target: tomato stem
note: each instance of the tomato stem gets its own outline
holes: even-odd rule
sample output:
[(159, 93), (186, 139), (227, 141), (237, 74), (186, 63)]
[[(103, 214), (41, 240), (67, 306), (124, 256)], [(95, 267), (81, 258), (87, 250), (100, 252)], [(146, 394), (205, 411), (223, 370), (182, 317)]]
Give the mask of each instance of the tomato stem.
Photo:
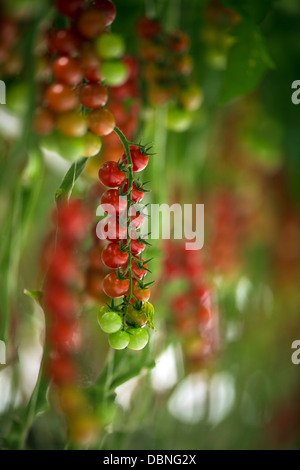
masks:
[(131, 216), (130, 218), (131, 207), (134, 203), (132, 199), (133, 183), (134, 179), (133, 174), (133, 167), (132, 160), (130, 152), (130, 144), (123, 133), (119, 128), (115, 127), (114, 130), (119, 137), (123, 145), (126, 154), (127, 160), (127, 167), (126, 172), (128, 181), (127, 208), (127, 237), (128, 237), (126, 246), (129, 257), (128, 260), (129, 289), (128, 299), (126, 303), (124, 316), (126, 316), (128, 312), (128, 308), (130, 301), (133, 297), (132, 288), (133, 279), (132, 266), (132, 252), (130, 248), (131, 244), (131, 235), (130, 230)]

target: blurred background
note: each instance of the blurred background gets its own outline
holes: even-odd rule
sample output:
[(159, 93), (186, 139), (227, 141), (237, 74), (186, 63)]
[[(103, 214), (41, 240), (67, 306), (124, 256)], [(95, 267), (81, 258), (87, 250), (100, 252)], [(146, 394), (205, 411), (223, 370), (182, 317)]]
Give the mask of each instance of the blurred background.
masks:
[[(130, 449), (300, 449), (300, 365), (292, 363), (292, 343), (300, 338), (300, 108), (292, 102), (292, 83), (300, 78), (300, 3), (296, 0), (187, 0), (115, 0), (117, 15), (109, 29), (124, 40), (122, 57), (113, 63), (91, 52), (91, 39), (85, 34), (85, 24), (65, 15), (61, 2), (25, 0), (0, 2), (0, 78), (6, 85), (0, 107), (1, 164), (0, 185), (0, 339), (6, 343), (6, 364), (0, 365), (0, 449), (55, 449), (90, 448), (119, 450)], [(65, 135), (63, 123), (56, 129), (43, 108), (45, 88), (52, 82), (51, 59), (55, 30), (71, 28), (88, 72), (101, 69), (109, 96), (107, 107), (114, 115), (117, 124), (131, 142), (151, 143), (154, 153), (142, 177), (151, 191), (144, 197), (148, 203), (205, 204), (205, 242), (201, 251), (186, 251), (184, 240), (152, 240), (146, 256), (152, 259), (148, 281), (154, 281), (150, 300), (155, 309), (155, 328), (148, 346), (142, 351), (113, 351), (97, 323), (97, 312), (106, 300), (101, 289), (105, 268), (98, 263), (94, 229), (96, 211), (103, 189), (97, 177), (102, 162), (122, 158), (123, 149), (114, 133), (102, 138), (95, 152), (88, 152), (82, 139)], [(57, 192), (66, 173), (79, 160), (80, 171), (66, 189), (93, 211), (94, 221), (76, 254), (82, 273), (80, 327), (82, 342), (74, 358), (81, 368), (76, 387), (61, 389), (53, 384), (44, 362), (50, 345), (46, 331), (47, 315), (41, 305), (45, 262), (53, 229), (53, 214)], [(84, 4), (87, 9), (97, 8), (97, 1)], [(73, 47), (69, 36), (62, 46)], [(73, 407), (81, 409), (79, 415), (72, 414)]]

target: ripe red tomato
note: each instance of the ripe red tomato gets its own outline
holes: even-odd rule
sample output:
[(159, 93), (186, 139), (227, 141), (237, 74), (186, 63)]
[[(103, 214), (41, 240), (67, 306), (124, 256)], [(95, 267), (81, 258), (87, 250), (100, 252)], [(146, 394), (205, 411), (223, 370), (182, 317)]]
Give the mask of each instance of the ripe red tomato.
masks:
[(158, 35), (161, 31), (161, 25), (159, 21), (147, 17), (143, 17), (139, 19), (137, 26), (137, 33), (139, 37), (147, 39), (151, 39)]
[(96, 109), (105, 105), (108, 98), (108, 94), (106, 88), (102, 85), (98, 83), (89, 83), (84, 85), (80, 88), (79, 95), (79, 99), (83, 106), (90, 109)]
[(54, 219), (57, 224), (61, 236), (69, 242), (73, 240), (76, 241), (80, 240), (85, 237), (87, 224), (92, 220), (92, 214), (84, 207), (79, 199), (73, 199), (66, 203), (64, 202), (60, 204), (57, 210), (54, 214)]
[(90, 112), (87, 117), (87, 121), (89, 129), (94, 133), (99, 136), (105, 136), (111, 133), (115, 126), (115, 120), (113, 115), (108, 110), (103, 108), (104, 109), (98, 109)]
[(133, 283), (133, 291), (132, 289), (133, 294), (136, 298), (136, 299), (146, 302), (149, 300), (150, 296), (150, 289), (146, 288), (141, 288), (138, 283), (134, 278)]
[(138, 230), (143, 224), (145, 220), (145, 217), (137, 213), (135, 214), (137, 215), (132, 215), (131, 218), (131, 226), (136, 230)]
[(55, 0), (56, 5), (58, 10), (62, 15), (67, 16), (72, 18), (78, 15), (84, 8), (85, 4), (85, 0), (67, 0), (69, 1), (61, 0)]
[(33, 128), (35, 132), (39, 135), (44, 136), (51, 134), (55, 127), (55, 118), (52, 112), (46, 108), (40, 108), (36, 110), (33, 122)]
[(146, 245), (138, 240), (139, 239), (133, 239), (132, 238), (130, 248), (131, 246), (131, 252), (136, 255), (140, 254), (144, 249), (145, 249)]
[(73, 33), (69, 30), (65, 29), (61, 29), (51, 33), (48, 42), (48, 48), (51, 53), (60, 55), (64, 56), (65, 55), (69, 56), (74, 54), (78, 51), (79, 41), (78, 37)]
[[(127, 207), (127, 198), (123, 196), (120, 196), (119, 191), (120, 190), (114, 189), (109, 189), (103, 193), (101, 200), (101, 205), (104, 211), (109, 214), (113, 213), (118, 214), (124, 211)], [(108, 207), (104, 207), (107, 205)]]
[(104, 15), (105, 21), (105, 26), (109, 26), (115, 20), (116, 14), (116, 10), (115, 6), (111, 0), (95, 0), (92, 2), (92, 6), (96, 9), (100, 10), (103, 15)]
[[(132, 260), (132, 271), (133, 275), (140, 279), (142, 279), (147, 274), (147, 270), (142, 268), (139, 268), (136, 261), (134, 260)], [(147, 265), (143, 266), (146, 268), (147, 268)], [(142, 261), (143, 262), (144, 262), (143, 258)], [(126, 269), (127, 265), (125, 268)]]
[(61, 355), (50, 358), (48, 362), (47, 369), (48, 374), (55, 384), (60, 385), (67, 385), (76, 382), (78, 375), (76, 368), (69, 357), (65, 356), (59, 356)]
[[(135, 182), (133, 182), (133, 188), (131, 196), (134, 203), (138, 203), (139, 202), (143, 199), (144, 195), (144, 193), (143, 191), (139, 191), (136, 186)], [(127, 192), (128, 188), (128, 181), (127, 179), (124, 185), (124, 191)]]
[(45, 310), (55, 318), (68, 320), (72, 320), (77, 313), (77, 306), (75, 297), (72, 294), (69, 289), (65, 288), (58, 284), (53, 282), (48, 282), (44, 294), (43, 299), (43, 303)]
[(78, 61), (69, 57), (62, 56), (55, 60), (53, 64), (53, 74), (56, 80), (61, 83), (73, 86), (81, 82), (82, 78), (82, 73)]
[(101, 182), (103, 185), (111, 188), (115, 187), (119, 187), (123, 185), (124, 182), (126, 177), (126, 173), (119, 170), (117, 163), (113, 161), (108, 161), (102, 165), (99, 171), (99, 178)]
[(102, 261), (104, 265), (112, 269), (116, 269), (119, 266), (121, 266), (125, 264), (128, 260), (128, 253), (125, 253), (121, 251), (119, 247), (119, 243), (110, 243), (103, 249), (102, 254)]
[[(133, 165), (133, 171), (135, 172), (139, 172), (143, 170), (147, 165), (149, 160), (148, 156), (143, 154), (138, 146), (130, 146), (130, 152)], [(125, 152), (122, 159), (127, 162), (127, 158)]]
[(105, 219), (98, 223), (96, 231), (98, 238), (102, 239), (106, 239), (107, 241), (118, 242), (127, 237), (127, 227), (120, 224), (113, 216), (112, 218)]
[(104, 14), (97, 10), (91, 9), (83, 12), (78, 19), (77, 24), (77, 28), (80, 34), (85, 38), (89, 39), (93, 39), (100, 35), (105, 29), (106, 25), (106, 19)]
[(107, 295), (112, 298), (117, 298), (121, 297), (127, 293), (129, 288), (129, 279), (123, 280), (118, 279), (117, 274), (114, 272), (109, 274), (104, 278), (103, 285), (103, 289), (106, 295)]
[(53, 84), (47, 88), (45, 96), (46, 102), (51, 110), (60, 113), (70, 111), (74, 109), (78, 105), (78, 100), (73, 90), (68, 85), (60, 84)]
[(50, 328), (48, 335), (48, 339), (54, 350), (61, 352), (73, 352), (79, 348), (80, 344), (80, 335), (79, 326), (77, 321), (70, 321), (68, 322), (59, 320), (51, 323)]
[(57, 280), (61, 282), (70, 283), (77, 280), (78, 274), (78, 267), (72, 255), (64, 246), (58, 245), (49, 264), (48, 273), (49, 278)]
[(84, 76), (86, 80), (93, 83), (97, 83), (101, 81), (102, 77), (100, 71), (100, 63), (99, 59), (97, 55), (93, 49), (89, 47), (82, 47), (80, 53), (81, 51), (80, 62), (82, 71)]

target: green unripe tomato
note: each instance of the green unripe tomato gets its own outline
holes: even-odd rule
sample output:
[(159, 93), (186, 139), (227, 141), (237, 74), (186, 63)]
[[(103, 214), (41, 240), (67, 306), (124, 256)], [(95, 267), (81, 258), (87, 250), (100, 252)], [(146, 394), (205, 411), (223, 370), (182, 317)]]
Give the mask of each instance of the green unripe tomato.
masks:
[(84, 137), (67, 137), (61, 134), (60, 133), (58, 140), (59, 150), (59, 154), (64, 158), (70, 161), (75, 161), (82, 157), (84, 153), (85, 147)]
[(117, 34), (108, 33), (100, 36), (97, 40), (95, 46), (96, 46), (96, 50), (99, 55), (102, 59), (117, 59), (121, 57), (124, 53), (125, 49), (125, 44), (123, 38)]
[(120, 316), (115, 312), (105, 312), (100, 319), (99, 324), (102, 330), (106, 333), (111, 334), (109, 333), (114, 333), (120, 330), (122, 326), (122, 320)]
[(192, 119), (191, 113), (188, 111), (184, 109), (174, 106), (170, 106), (169, 111), (168, 109), (167, 123), (168, 129), (172, 130), (176, 132), (181, 132), (185, 131), (190, 127)]
[(109, 308), (105, 305), (103, 306), (99, 309), (97, 316), (97, 319), (100, 326), (100, 321), (103, 315), (106, 313), (110, 312)]
[(111, 347), (117, 350), (121, 350), (126, 348), (128, 346), (130, 339), (130, 337), (128, 333), (124, 331), (118, 331), (109, 335), (109, 343)]
[(147, 344), (149, 339), (149, 336), (147, 330), (140, 328), (131, 328), (127, 330), (130, 339), (129, 341), (128, 348), (134, 350), (140, 350), (144, 348)]
[(101, 74), (103, 78), (108, 86), (119, 86), (126, 82), (128, 75), (128, 67), (122, 61), (116, 60), (118, 61), (107, 61), (102, 63), (101, 68)]

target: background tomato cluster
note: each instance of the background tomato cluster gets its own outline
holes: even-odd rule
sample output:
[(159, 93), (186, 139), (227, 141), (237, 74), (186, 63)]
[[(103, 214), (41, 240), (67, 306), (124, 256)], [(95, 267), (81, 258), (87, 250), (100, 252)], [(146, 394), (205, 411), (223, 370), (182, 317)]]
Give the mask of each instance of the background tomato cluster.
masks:
[[(291, 362), (292, 342), (299, 339), (300, 223), (300, 111), (291, 101), (291, 83), (300, 77), (299, 34), (300, 7), (297, 1), (190, 0), (188, 9), (183, 0), (115, 1), (116, 15), (112, 22), (98, 13), (105, 4), (113, 18), (110, 1), (71, 1), (75, 11), (66, 7), (67, 2), (20, 0), (14, 2), (0, 1), (0, 79), (6, 83), (6, 105), (0, 105), (1, 166), (0, 183), (0, 340), (6, 341), (6, 365), (0, 365), (0, 449), (86, 448), (119, 449), (209, 449), (300, 448), (299, 367)], [(205, 204), (205, 238), (203, 250), (193, 252), (185, 249), (185, 240), (151, 240), (145, 251), (147, 259), (153, 258), (146, 281), (153, 282), (150, 301), (155, 307), (154, 329), (147, 347), (141, 351), (112, 351), (96, 317), (107, 299), (102, 289), (103, 278), (111, 271), (102, 263), (101, 250), (106, 245), (95, 237), (98, 207), (105, 188), (97, 177), (100, 166), (107, 161), (118, 161), (125, 152), (116, 134), (98, 126), (104, 112), (111, 130), (115, 122), (130, 141), (154, 146), (140, 183), (149, 181), (143, 203)], [(72, 194), (70, 206), (62, 207), (62, 220), (55, 219), (55, 206), (65, 193)], [(66, 304), (73, 317), (58, 322), (55, 313)], [(63, 359), (57, 365), (47, 359), (52, 351), (59, 351)], [(99, 101), (94, 104), (90, 84), (97, 83)], [(66, 228), (71, 219), (77, 229), (70, 234)], [(105, 41), (112, 34), (109, 54)], [(53, 81), (60, 82), (60, 89), (53, 89)], [(54, 257), (53, 243), (59, 243)], [(64, 96), (57, 102), (57, 92)]]

